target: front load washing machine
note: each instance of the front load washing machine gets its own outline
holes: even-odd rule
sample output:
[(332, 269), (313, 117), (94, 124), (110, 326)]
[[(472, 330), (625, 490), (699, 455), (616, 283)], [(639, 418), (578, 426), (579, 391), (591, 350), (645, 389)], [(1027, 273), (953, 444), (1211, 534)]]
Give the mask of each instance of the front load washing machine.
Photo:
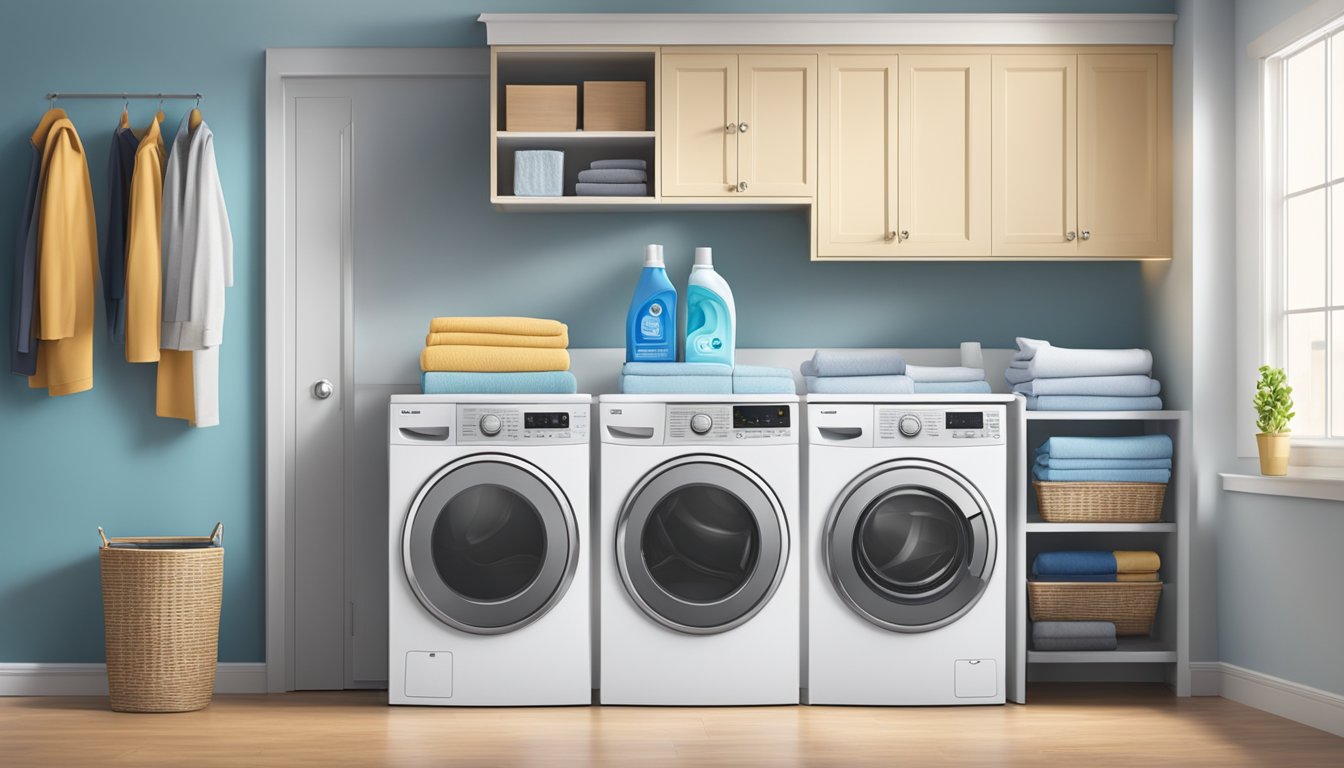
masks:
[(798, 398), (771, 396), (613, 396), (599, 397), (600, 469), (600, 656), (599, 695), (603, 704), (686, 705), (798, 704), (800, 623)]
[(808, 398), (807, 700), (813, 704), (868, 705), (1000, 704), (1005, 701), (1007, 452), (1006, 405), (1010, 396), (938, 397), (812, 396)]
[(481, 706), (591, 704), (590, 609), (588, 541), (591, 396), (416, 396), (391, 397), (389, 465), (389, 700), (390, 704)]

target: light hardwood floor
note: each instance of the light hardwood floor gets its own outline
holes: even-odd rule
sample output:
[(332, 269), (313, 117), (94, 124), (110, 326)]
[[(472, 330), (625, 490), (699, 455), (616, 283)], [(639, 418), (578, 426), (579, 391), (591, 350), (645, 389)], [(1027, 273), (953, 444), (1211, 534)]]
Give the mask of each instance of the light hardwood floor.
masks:
[(1045, 766), (1344, 766), (1344, 740), (1221, 698), (1176, 699), (1159, 686), (1037, 686), (1032, 688), (1027, 706), (904, 709), (832, 707), (696, 708), (597, 707), (517, 709), (388, 708), (381, 692), (303, 693), (268, 696), (219, 696), (206, 711), (172, 715), (112, 714), (101, 698), (20, 698), (0, 700), (0, 766), (130, 765), (135, 766), (444, 766), (927, 766), (932, 765)]

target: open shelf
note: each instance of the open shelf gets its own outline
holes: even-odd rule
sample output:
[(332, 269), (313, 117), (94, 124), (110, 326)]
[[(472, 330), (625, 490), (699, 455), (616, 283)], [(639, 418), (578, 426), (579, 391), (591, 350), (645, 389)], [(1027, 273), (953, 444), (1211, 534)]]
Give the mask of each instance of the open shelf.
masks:
[(1165, 642), (1145, 637), (1122, 637), (1117, 639), (1117, 649), (1110, 651), (1027, 651), (1027, 662), (1037, 664), (1046, 663), (1068, 664), (1089, 663), (1175, 663), (1178, 655)]
[(650, 205), (662, 210), (709, 211), (770, 211), (804, 209), (812, 204), (811, 198), (675, 198), (647, 196), (637, 197), (574, 196), (552, 197), (524, 197), (508, 195), (497, 195), (490, 200), (498, 209), (510, 211), (550, 212), (579, 210), (597, 212), (624, 212), (651, 210)]
[(1173, 522), (1129, 523), (1054, 523), (1045, 521), (1035, 514), (1030, 514), (1027, 519), (1026, 531), (1030, 533), (1174, 533), (1177, 525)]

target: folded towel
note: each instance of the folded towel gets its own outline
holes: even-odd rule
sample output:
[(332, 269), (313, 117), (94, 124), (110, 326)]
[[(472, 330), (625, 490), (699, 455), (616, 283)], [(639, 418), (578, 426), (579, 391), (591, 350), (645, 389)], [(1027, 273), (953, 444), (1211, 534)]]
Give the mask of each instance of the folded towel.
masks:
[(1131, 573), (1148, 573), (1160, 570), (1161, 564), (1160, 556), (1155, 551), (1124, 551), (1118, 550), (1113, 552), (1117, 566), (1117, 571), (1122, 574)]
[(626, 169), (591, 169), (578, 172), (577, 181), (587, 183), (643, 184), (647, 182), (647, 174), (644, 170)]
[(647, 185), (643, 183), (581, 183), (576, 183), (575, 196), (647, 196)]
[(905, 361), (896, 350), (872, 349), (845, 350), (817, 349), (811, 359), (802, 363), (801, 370), (804, 376), (822, 377), (873, 376), (902, 375), (905, 370)]
[(733, 372), (732, 366), (716, 363), (652, 362), (626, 362), (622, 369), (622, 375), (660, 376), (731, 376)]
[(915, 394), (989, 394), (992, 390), (987, 381), (972, 381), (926, 382), (914, 381), (913, 390)]
[(1117, 649), (1118, 645), (1115, 638), (1073, 638), (1068, 639), (1047, 639), (1033, 642), (1032, 650), (1046, 652), (1077, 651), (1113, 651)]
[(603, 159), (594, 161), (589, 165), (593, 169), (622, 169), (645, 170), (647, 169), (646, 161), (642, 159)]
[(431, 320), (430, 333), (464, 332), (469, 333), (490, 333), (535, 336), (552, 336), (567, 335), (567, 325), (554, 320), (522, 317), (437, 317)]
[(1017, 341), (1020, 351), (1014, 355), (1014, 361), (1028, 361), (1027, 369), (1033, 378), (1052, 377), (1108, 376), (1139, 374), (1148, 375), (1152, 369), (1152, 356), (1150, 351), (1145, 349), (1076, 349), (1056, 347), (1045, 341), (1019, 337)]
[(1101, 376), (1054, 378), (1037, 378), (1018, 383), (1013, 388), (1014, 392), (1032, 396), (1051, 395), (1086, 395), (1142, 397), (1159, 395), (1161, 387), (1160, 382), (1148, 376), (1136, 375), (1127, 376)]
[(1145, 573), (1092, 574), (1052, 575), (1033, 574), (1033, 580), (1044, 582), (1096, 582), (1105, 583), (1128, 582), (1156, 582), (1160, 580), (1157, 572)]
[(1126, 482), (1167, 483), (1170, 479), (1171, 471), (1166, 469), (1058, 469), (1033, 465), (1033, 475), (1036, 479), (1048, 482)]
[(1103, 638), (1115, 639), (1116, 631), (1114, 623), (1105, 621), (1041, 621), (1032, 623), (1032, 637), (1035, 642), (1044, 639), (1075, 639), (1084, 638), (1088, 639)]
[(733, 368), (733, 376), (756, 377), (770, 377), (787, 379), (793, 381), (793, 374), (790, 369), (766, 366), (746, 365), (738, 365)]
[(1009, 384), (1016, 385), (1032, 381), (1033, 378), (1024, 365), (1021, 367), (1011, 364), (1005, 369), (1005, 378)]
[(548, 348), (565, 349), (568, 345), (567, 333), (551, 336), (536, 336), (495, 333), (444, 332), (427, 334), (425, 346), (482, 346)]
[(1049, 411), (1146, 411), (1163, 409), (1161, 397), (1122, 397), (1047, 395), (1026, 398), (1028, 410)]
[(469, 346), (430, 346), (423, 349), (421, 356), (422, 371), (508, 372), (531, 371), (565, 371), (569, 369), (570, 361), (568, 351), (561, 349), (545, 349), (514, 347)]
[(792, 395), (796, 394), (794, 381), (791, 377), (787, 379), (773, 376), (740, 376), (735, 373), (732, 378), (732, 389), (735, 394), (781, 394)]
[(563, 180), (564, 152), (555, 150), (520, 150), (514, 152), (514, 196), (549, 196), (558, 197), (563, 195)]
[(1036, 454), (1048, 454), (1051, 459), (1088, 459), (1092, 458), (1115, 459), (1170, 459), (1173, 455), (1173, 443), (1168, 435), (1142, 435), (1136, 436), (1093, 437), (1067, 436), (1054, 436), (1047, 439), (1038, 450)]
[(627, 394), (731, 394), (733, 390), (733, 381), (731, 376), (699, 376), (693, 375), (669, 376), (622, 375), (621, 380), (621, 391)]
[(983, 369), (984, 365), (981, 344), (978, 342), (962, 342), (960, 346), (961, 367), (965, 367)]
[(1171, 458), (1163, 459), (1077, 459), (1055, 458), (1047, 454), (1038, 454), (1035, 463), (1041, 466), (1056, 469), (1069, 470), (1090, 469), (1172, 469), (1172, 462)]
[(569, 371), (493, 373), (487, 372), (426, 372), (422, 374), (422, 391), (426, 394), (573, 394), (578, 390), (575, 376)]
[(978, 368), (955, 366), (926, 366), (907, 364), (905, 374), (916, 382), (976, 382), (985, 380), (985, 373), (983, 368)]
[(899, 375), (874, 375), (872, 376), (805, 376), (806, 389), (809, 393), (820, 394), (914, 394), (914, 382), (907, 377)]
[(1159, 571), (1161, 566), (1160, 556), (1152, 551), (1061, 550), (1038, 553), (1032, 564), (1033, 576), (1086, 575), (1113, 575), (1119, 573), (1129, 573), (1150, 574)]

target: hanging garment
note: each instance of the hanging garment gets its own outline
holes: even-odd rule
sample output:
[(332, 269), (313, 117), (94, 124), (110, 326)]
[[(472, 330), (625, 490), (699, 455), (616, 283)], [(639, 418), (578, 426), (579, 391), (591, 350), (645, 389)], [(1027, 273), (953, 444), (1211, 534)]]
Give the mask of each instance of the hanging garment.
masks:
[(151, 123), (136, 149), (129, 198), (126, 240), (125, 289), (125, 320), (126, 358), (128, 362), (155, 362), (159, 360), (162, 295), (161, 238), (164, 149), (160, 125), (164, 115), (160, 111)]
[(105, 316), (110, 342), (125, 343), (125, 319), (123, 303), (126, 289), (126, 268), (129, 204), (136, 151), (139, 141), (130, 126), (127, 112), (123, 111), (117, 128), (114, 132), (108, 160), (108, 221), (101, 263)]
[(14, 261), (11, 308), (11, 372), (29, 377), (36, 373), (38, 343), (34, 326), (37, 271), (37, 245), (38, 239), (40, 183), (44, 149), (52, 126), (57, 120), (66, 118), (66, 113), (59, 109), (52, 109), (45, 114), (30, 139), (32, 156), (22, 215), (18, 227), (18, 234)]

